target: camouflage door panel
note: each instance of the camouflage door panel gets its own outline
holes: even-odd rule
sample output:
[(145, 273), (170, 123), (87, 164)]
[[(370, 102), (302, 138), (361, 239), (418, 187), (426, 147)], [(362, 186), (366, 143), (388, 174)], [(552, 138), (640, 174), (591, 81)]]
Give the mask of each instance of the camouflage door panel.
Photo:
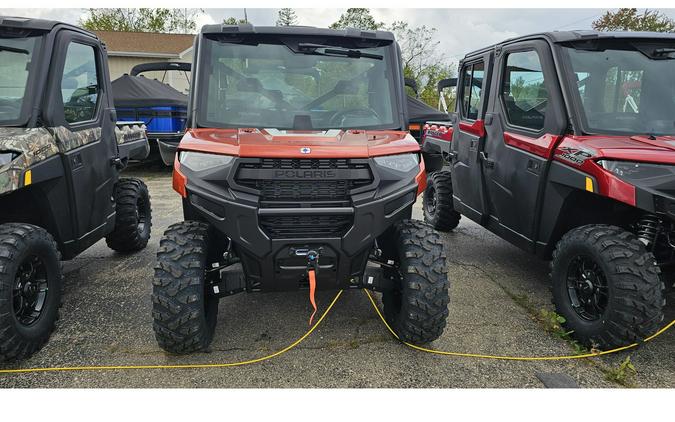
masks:
[[(13, 152), (18, 154), (14, 160), (0, 167), (0, 195), (16, 190), (23, 186), (23, 175), (26, 170), (36, 163), (43, 161), (59, 153), (64, 153), (99, 140), (102, 132), (100, 127), (82, 130), (74, 132), (64, 127), (46, 128), (16, 128), (0, 127), (0, 153)], [(115, 129), (116, 136), (118, 144), (146, 139), (145, 126), (134, 124), (119, 125)]]
[(123, 144), (129, 142), (137, 141), (146, 139), (146, 129), (145, 125), (141, 124), (126, 124), (122, 122), (118, 122), (115, 131), (117, 139), (118, 144)]
[(0, 128), (0, 152), (15, 152), (20, 154), (13, 160), (0, 168), (0, 195), (18, 189), (23, 184), (22, 176), (25, 170), (35, 163), (43, 161), (50, 157), (59, 153), (59, 149), (51, 132), (45, 128), (3, 128)]
[(73, 132), (63, 126), (52, 128), (54, 133), (60, 152), (64, 153), (99, 140), (101, 137), (101, 128), (99, 127), (88, 129), (80, 130)]

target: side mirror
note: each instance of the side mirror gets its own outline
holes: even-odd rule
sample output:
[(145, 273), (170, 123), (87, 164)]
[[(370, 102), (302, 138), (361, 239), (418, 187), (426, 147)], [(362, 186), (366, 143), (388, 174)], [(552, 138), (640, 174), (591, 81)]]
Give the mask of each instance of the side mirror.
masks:
[(417, 96), (418, 94), (418, 87), (417, 83), (414, 79), (410, 78), (404, 78), (404, 85), (412, 89)]
[(444, 79), (438, 82), (437, 87), (438, 92), (441, 92), (443, 89), (457, 86), (457, 78), (447, 78), (449, 79)]

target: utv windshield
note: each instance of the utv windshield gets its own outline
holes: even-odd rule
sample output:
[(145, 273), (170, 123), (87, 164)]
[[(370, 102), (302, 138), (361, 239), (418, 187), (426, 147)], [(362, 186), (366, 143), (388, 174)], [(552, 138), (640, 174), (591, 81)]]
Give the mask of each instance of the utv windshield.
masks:
[(629, 41), (602, 41), (587, 49), (568, 47), (564, 48), (573, 71), (571, 84), (578, 97), (586, 132), (598, 134), (663, 135), (675, 135), (675, 42)]
[(392, 45), (357, 49), (295, 40), (292, 46), (273, 41), (254, 45), (222, 42), (204, 39), (198, 88), (200, 105), (197, 112), (197, 125), (204, 127), (245, 127), (308, 130), (347, 129), (399, 129), (394, 76), (391, 71), (394, 51)]
[(0, 37), (0, 126), (8, 126), (20, 124), (25, 120), (27, 111), (23, 101), (26, 96), (33, 56), (39, 44), (40, 37), (32, 37), (10, 38)]

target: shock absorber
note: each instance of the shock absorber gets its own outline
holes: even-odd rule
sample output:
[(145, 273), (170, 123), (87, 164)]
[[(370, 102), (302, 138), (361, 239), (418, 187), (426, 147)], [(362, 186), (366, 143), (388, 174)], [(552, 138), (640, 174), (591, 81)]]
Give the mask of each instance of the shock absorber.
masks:
[(653, 245), (659, 232), (661, 225), (661, 221), (656, 215), (647, 213), (643, 215), (640, 219), (637, 224), (637, 229), (636, 234), (639, 239), (647, 246)]

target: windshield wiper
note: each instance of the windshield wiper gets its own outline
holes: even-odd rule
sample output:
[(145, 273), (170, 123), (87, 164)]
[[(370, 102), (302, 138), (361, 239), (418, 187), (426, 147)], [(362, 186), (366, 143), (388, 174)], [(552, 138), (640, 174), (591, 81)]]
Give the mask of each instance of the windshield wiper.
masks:
[(20, 54), (29, 55), (30, 53), (28, 50), (16, 48), (5, 46), (0, 45), (0, 51), (4, 51), (16, 53)]
[(384, 56), (368, 53), (364, 53), (360, 50), (334, 49), (325, 49), (324, 52), (325, 55), (341, 55), (346, 56), (352, 58), (369, 58), (378, 60), (382, 60)]
[(664, 59), (675, 59), (675, 56), (671, 55), (675, 52), (675, 48), (658, 48), (653, 51), (653, 55), (659, 58)]
[[(365, 53), (360, 50), (348, 49), (334, 48), (328, 45), (308, 43), (299, 43), (297, 52), (303, 54), (307, 54), (327, 56), (344, 56), (352, 58), (369, 58), (377, 60), (382, 60), (384, 56), (370, 53)], [(315, 51), (320, 48), (324, 48), (323, 52)]]

